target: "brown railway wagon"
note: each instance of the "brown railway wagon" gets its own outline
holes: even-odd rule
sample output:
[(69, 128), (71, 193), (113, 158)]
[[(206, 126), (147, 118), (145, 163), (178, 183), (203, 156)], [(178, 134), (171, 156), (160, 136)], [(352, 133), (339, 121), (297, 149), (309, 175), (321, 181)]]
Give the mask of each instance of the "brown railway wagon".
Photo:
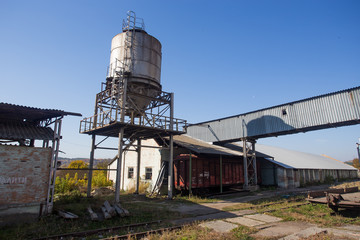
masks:
[[(191, 155), (191, 188), (194, 189), (202, 188), (219, 187), (220, 185), (220, 161), (219, 157), (200, 157), (195, 155)], [(223, 180), (222, 182), (223, 186), (238, 185), (244, 185), (243, 163), (242, 159), (230, 157), (223, 156), (222, 161), (222, 176)], [(175, 188), (178, 190), (189, 190), (189, 172), (190, 154), (181, 154), (174, 159), (174, 178)]]

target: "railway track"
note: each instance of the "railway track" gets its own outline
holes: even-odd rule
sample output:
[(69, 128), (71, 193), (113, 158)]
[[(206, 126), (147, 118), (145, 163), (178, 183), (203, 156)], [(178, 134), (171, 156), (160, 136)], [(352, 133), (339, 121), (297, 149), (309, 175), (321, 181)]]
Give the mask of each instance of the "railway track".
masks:
[[(196, 222), (197, 221), (192, 221), (194, 222), (189, 222), (185, 224), (180, 225), (166, 228), (159, 228), (159, 229), (142, 232), (132, 233), (130, 234), (120, 235), (104, 238), (101, 240), (112, 240), (133, 239), (140, 239), (149, 235), (154, 234), (161, 234), (164, 232), (176, 230), (181, 229), (182, 227), (190, 225)], [(301, 203), (294, 205), (273, 209), (268, 210), (260, 211), (261, 213), (272, 212), (278, 210), (289, 209), (287, 208), (297, 207), (310, 204), (311, 203), (307, 202), (305, 203)], [(260, 206), (256, 206), (248, 208), (246, 209), (260, 208), (274, 205), (283, 204), (281, 203), (273, 203), (269, 204), (265, 204)], [(287, 201), (288, 202), (298, 202), (304, 200), (302, 199), (296, 199)]]
[(161, 220), (157, 220), (159, 221), (155, 221), (140, 223), (127, 225), (104, 228), (89, 230), (85, 231), (68, 233), (55, 235), (38, 238), (34, 239), (35, 240), (39, 240), (58, 239), (63, 239), (73, 237), (82, 237), (89, 236), (101, 233), (108, 232), (125, 229), (132, 229), (134, 228), (147, 226), (161, 223)]
[[(78, 232), (69, 233), (54, 235), (37, 238), (34, 240), (57, 239), (71, 239), (79, 237), (87, 237), (92, 236), (96, 234), (107, 233), (121, 230), (130, 229), (135, 229), (141, 227), (146, 227), (157, 224), (161, 224), (161, 220), (157, 220), (159, 221), (154, 221), (134, 224), (104, 228), (97, 229)], [(165, 228), (161, 228), (153, 230), (137, 232), (123, 235), (116, 235), (111, 237), (101, 238), (107, 240), (134, 239), (139, 239), (142, 237), (152, 234), (160, 234), (167, 231), (171, 231), (179, 229), (183, 227), (194, 223), (195, 221), (191, 222), (188, 222), (184, 224), (179, 225)], [(286, 209), (294, 207), (298, 207), (300, 206), (309, 204), (309, 202), (283, 207), (261, 211), (260, 209), (272, 206), (286, 203), (303, 201), (305, 199), (293, 199), (282, 202), (270, 203), (256, 206), (252, 206), (244, 209), (259, 209), (258, 213), (259, 212), (263, 213)], [(236, 211), (235, 209), (231, 211)]]

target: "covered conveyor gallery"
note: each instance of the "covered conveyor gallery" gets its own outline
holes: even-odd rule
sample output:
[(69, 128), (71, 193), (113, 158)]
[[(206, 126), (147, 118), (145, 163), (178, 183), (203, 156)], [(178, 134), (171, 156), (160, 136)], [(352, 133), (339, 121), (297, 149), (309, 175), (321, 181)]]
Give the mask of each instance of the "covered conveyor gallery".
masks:
[(353, 88), (284, 104), (247, 113), (190, 125), (187, 129), (187, 134), (195, 138), (208, 142), (212, 142), (221, 145), (228, 143), (241, 141), (244, 149), (244, 163), (245, 186), (250, 185), (257, 185), (256, 157), (253, 153), (255, 152), (255, 144), (257, 139), (275, 136), (285, 135), (337, 127), (358, 124), (360, 123), (360, 87)]

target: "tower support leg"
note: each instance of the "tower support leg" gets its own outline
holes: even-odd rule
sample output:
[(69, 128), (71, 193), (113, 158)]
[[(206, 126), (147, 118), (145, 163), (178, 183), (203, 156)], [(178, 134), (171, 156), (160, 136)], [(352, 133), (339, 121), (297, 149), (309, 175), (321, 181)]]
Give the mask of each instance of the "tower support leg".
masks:
[(117, 170), (116, 175), (115, 194), (115, 202), (118, 203), (120, 202), (120, 189), (121, 173), (122, 161), (123, 149), (124, 141), (123, 143), (124, 132), (124, 128), (121, 128), (119, 134), (118, 153)]
[(173, 135), (170, 135), (170, 145), (169, 158), (168, 175), (168, 199), (172, 199), (173, 197)]
[(96, 137), (94, 133), (92, 136), (92, 142), (90, 155), (89, 166), (88, 180), (87, 193), (87, 197), (90, 197), (91, 195), (92, 181), (93, 169), (94, 156), (95, 146), (96, 148), (95, 143)]
[(140, 175), (140, 171), (141, 157), (141, 139), (138, 139), (137, 144), (138, 145), (137, 148), (137, 163), (136, 180), (136, 189), (135, 194), (139, 194)]

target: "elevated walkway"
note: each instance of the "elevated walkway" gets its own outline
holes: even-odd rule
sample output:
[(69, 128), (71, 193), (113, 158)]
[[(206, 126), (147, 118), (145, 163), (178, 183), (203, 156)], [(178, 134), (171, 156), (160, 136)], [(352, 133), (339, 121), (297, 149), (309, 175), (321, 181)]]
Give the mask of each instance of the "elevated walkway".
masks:
[(187, 129), (187, 134), (195, 138), (208, 142), (235, 142), (244, 139), (256, 139), (297, 133), (337, 127), (358, 124), (360, 124), (360, 87), (356, 87), (350, 89), (301, 100), (238, 115), (190, 125)]

